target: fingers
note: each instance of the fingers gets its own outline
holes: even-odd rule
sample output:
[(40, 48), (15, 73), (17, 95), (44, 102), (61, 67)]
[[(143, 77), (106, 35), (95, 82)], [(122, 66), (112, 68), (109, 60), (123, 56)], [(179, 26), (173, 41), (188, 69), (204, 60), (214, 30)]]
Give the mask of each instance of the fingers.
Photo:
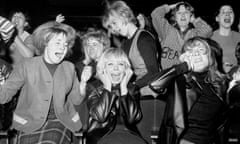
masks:
[(141, 14), (140, 13), (137, 17), (138, 23), (139, 21), (140, 28), (144, 28), (145, 26), (145, 20), (143, 15)]
[(0, 85), (4, 84), (5, 80), (9, 77), (10, 73), (9, 68), (8, 70), (7, 66), (3, 65), (0, 67)]
[(239, 70), (237, 71), (233, 74), (233, 80), (238, 81), (240, 81), (240, 71)]
[(87, 82), (91, 77), (92, 75), (92, 67), (90, 66), (85, 66), (83, 69), (81, 77), (81, 81)]
[(65, 21), (65, 16), (64, 16), (61, 14), (60, 14), (56, 16), (56, 22), (61, 23)]
[(186, 52), (182, 54), (182, 56), (181, 54), (179, 58), (180, 62), (186, 62), (190, 70), (193, 70), (194, 65), (192, 64), (191, 60), (191, 56), (189, 52)]

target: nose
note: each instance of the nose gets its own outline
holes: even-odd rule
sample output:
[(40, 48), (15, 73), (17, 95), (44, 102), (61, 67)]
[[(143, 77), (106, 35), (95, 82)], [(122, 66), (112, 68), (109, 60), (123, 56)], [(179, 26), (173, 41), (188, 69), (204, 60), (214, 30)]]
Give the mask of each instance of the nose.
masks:
[(118, 68), (119, 70), (118, 65), (115, 65), (113, 68), (113, 70), (118, 70)]
[(192, 55), (195, 56), (199, 56), (200, 54), (201, 53), (197, 50), (195, 50)]
[(59, 47), (61, 50), (65, 50), (66, 46), (64, 43), (63, 45), (62, 45)]

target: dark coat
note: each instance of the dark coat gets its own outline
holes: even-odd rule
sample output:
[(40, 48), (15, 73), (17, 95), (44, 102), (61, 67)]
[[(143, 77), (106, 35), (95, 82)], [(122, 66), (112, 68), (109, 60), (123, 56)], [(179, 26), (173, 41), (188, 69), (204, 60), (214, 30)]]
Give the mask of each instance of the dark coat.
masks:
[[(165, 110), (164, 119), (160, 131), (160, 135), (159, 133), (161, 144), (175, 144), (179, 142), (179, 141), (187, 132), (189, 124), (189, 118), (192, 114), (191, 111), (198, 102), (198, 99), (203, 95), (209, 95), (208, 91), (210, 91), (212, 96), (216, 98), (219, 103), (220, 107), (225, 105), (223, 98), (225, 94), (226, 87), (224, 79), (218, 82), (220, 83), (209, 83), (209, 90), (205, 91), (206, 88), (201, 86), (201, 84), (194, 77), (189, 80), (184, 74), (188, 72), (188, 68), (186, 63), (182, 63), (171, 68), (165, 70), (159, 73), (156, 77), (150, 84), (150, 88), (156, 92), (162, 95), (167, 95), (167, 101)], [(220, 122), (219, 119), (219, 123), (215, 123), (216, 125), (209, 126), (209, 130), (216, 130)], [(216, 113), (222, 113), (225, 111), (221, 109), (222, 110), (217, 111), (211, 115), (217, 115)]]
[[(103, 88), (102, 85), (94, 89), (89, 96), (87, 101), (89, 110), (89, 117), (88, 136), (91, 142), (87, 140), (88, 143), (95, 143), (91, 141), (93, 141), (96, 137), (96, 142), (104, 136), (110, 135), (115, 129), (119, 129), (120, 126), (124, 130), (128, 130), (124, 132), (129, 133), (129, 138), (131, 134), (138, 135), (138, 139), (141, 137), (138, 131), (136, 125), (141, 119), (142, 115), (139, 103), (139, 90), (135, 87), (128, 88), (128, 94), (120, 97), (120, 91), (119, 87), (114, 88), (111, 92)], [(143, 143), (145, 143), (143, 139)]]

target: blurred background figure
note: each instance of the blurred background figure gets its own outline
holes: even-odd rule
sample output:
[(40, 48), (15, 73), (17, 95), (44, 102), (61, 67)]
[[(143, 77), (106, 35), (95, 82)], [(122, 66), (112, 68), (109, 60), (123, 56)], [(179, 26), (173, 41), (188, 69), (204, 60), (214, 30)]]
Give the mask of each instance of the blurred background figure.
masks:
[(16, 33), (15, 38), (9, 49), (10, 49), (10, 54), (11, 60), (12, 65), (14, 66), (24, 58), (31, 57), (33, 57), (35, 53), (35, 48), (32, 42), (31, 35), (28, 31), (30, 27), (29, 20), (30, 22), (30, 18), (28, 14), (22, 11), (21, 11), (16, 10), (11, 12), (9, 18), (16, 28)]
[(238, 44), (240, 41), (240, 33), (236, 31), (232, 30), (232, 26), (234, 22), (235, 18), (235, 15), (232, 6), (228, 5), (222, 5), (218, 11), (216, 16), (215, 19), (218, 24), (218, 29), (214, 31), (213, 35), (211, 38), (217, 42), (218, 42), (221, 47), (223, 50), (223, 66), (226, 73), (228, 73), (231, 69), (232, 68), (238, 64), (237, 59), (235, 56), (236, 49)]

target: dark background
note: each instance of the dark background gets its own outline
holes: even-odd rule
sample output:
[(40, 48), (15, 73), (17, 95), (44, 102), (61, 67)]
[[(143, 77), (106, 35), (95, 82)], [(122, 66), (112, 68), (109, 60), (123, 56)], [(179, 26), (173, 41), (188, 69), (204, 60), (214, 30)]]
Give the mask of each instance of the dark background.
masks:
[[(10, 11), (14, 9), (19, 8), (28, 12), (31, 19), (30, 23), (32, 27), (32, 30), (38, 25), (49, 20), (55, 19), (55, 16), (60, 13), (64, 15), (66, 19), (65, 23), (71, 24), (74, 27), (79, 30), (85, 29), (86, 27), (93, 26), (97, 26), (101, 25), (100, 22), (100, 17), (103, 11), (104, 7), (104, 0), (1, 0), (0, 5), (0, 15), (7, 16)], [(236, 15), (235, 22), (232, 28), (236, 29), (236, 26), (239, 21), (239, 12), (238, 7), (237, 0), (185, 0), (188, 2), (195, 8), (195, 12), (196, 16), (200, 16), (215, 28), (217, 26), (215, 22), (215, 14), (220, 6), (223, 4), (228, 4), (232, 5)], [(149, 16), (151, 12), (154, 8), (163, 4), (172, 4), (180, 1), (178, 0), (125, 0), (130, 7), (131, 7), (137, 16), (138, 13), (142, 13)]]

